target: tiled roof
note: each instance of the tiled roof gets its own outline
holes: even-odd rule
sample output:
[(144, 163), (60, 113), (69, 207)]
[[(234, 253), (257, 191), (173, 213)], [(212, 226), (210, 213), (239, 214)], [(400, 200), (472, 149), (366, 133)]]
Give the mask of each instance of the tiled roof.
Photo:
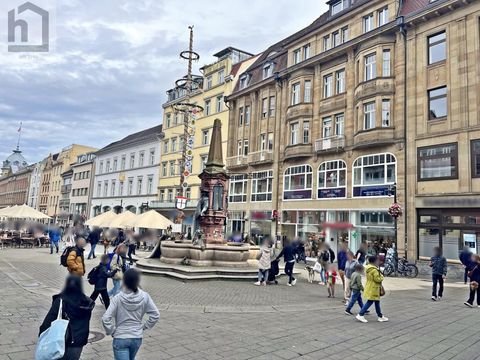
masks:
[(147, 129), (141, 131), (133, 134), (131, 134), (124, 138), (118, 141), (111, 143), (98, 151), (97, 153), (103, 153), (116, 148), (120, 146), (130, 144), (142, 140), (147, 140), (151, 138), (155, 138), (158, 134), (162, 133), (162, 124), (154, 127)]
[(404, 0), (403, 3), (401, 10), (399, 15), (404, 16), (412, 15), (413, 14), (423, 10), (430, 6), (430, 5), (433, 6), (437, 4), (446, 1), (444, 0), (431, 1), (429, 0)]

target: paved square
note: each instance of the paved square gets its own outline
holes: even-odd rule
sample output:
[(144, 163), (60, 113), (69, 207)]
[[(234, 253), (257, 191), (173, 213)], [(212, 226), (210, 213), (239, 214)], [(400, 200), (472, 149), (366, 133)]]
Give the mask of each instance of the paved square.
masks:
[[(315, 284), (308, 284), (305, 279), (300, 279), (296, 287), (287, 287), (281, 278), (279, 286), (256, 287), (249, 283), (214, 281), (185, 283), (167, 278), (143, 276), (143, 288), (151, 294), (161, 312), (161, 319), (157, 326), (146, 334), (138, 359), (233, 359), (369, 359), (373, 358), (398, 359), (460, 359), (465, 360), (480, 359), (480, 309), (469, 309), (462, 305), (468, 290), (464, 285), (447, 281), (445, 300), (435, 303), (429, 301), (430, 283), (426, 280), (386, 279), (387, 294), (382, 303), (383, 311), (391, 320), (387, 323), (378, 323), (372, 314), (368, 324), (362, 324), (343, 314), (344, 307), (339, 299), (328, 299), (325, 288)], [(66, 270), (59, 265), (57, 256), (50, 256), (46, 249), (7, 249), (0, 251), (0, 360), (32, 359), (39, 326), (50, 305), (51, 295), (60, 289)], [(82, 359), (113, 359), (110, 338), (105, 337), (84, 347)], [(105, 308), (98, 301), (91, 323), (92, 337), (103, 335), (100, 319)], [(96, 265), (96, 261), (87, 261), (88, 269)], [(86, 284), (87, 295), (92, 291), (91, 285)]]

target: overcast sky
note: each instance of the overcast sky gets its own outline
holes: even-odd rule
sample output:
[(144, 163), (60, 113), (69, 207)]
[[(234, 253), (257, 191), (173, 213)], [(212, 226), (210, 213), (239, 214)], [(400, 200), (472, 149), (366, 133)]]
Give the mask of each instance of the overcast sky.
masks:
[(162, 104), (166, 98), (165, 91), (172, 87), (174, 80), (184, 75), (187, 66), (177, 54), (188, 46), (188, 25), (195, 25), (195, 49), (202, 56), (196, 68), (213, 61), (212, 54), (228, 46), (233, 46), (254, 53), (260, 52), (270, 45), (309, 24), (327, 8), (324, 0), (182, 0), (58, 0), (52, 15), (54, 48), (50, 53), (27, 56), (6, 52), (6, 15), (15, 2), (20, 5), (22, 0), (2, 0), (0, 11), (0, 55), (0, 160), (4, 159), (16, 145), (18, 123), (23, 122), (21, 147), (28, 162), (33, 163), (71, 143), (90, 145), (100, 148), (133, 132), (159, 124), (162, 118)]

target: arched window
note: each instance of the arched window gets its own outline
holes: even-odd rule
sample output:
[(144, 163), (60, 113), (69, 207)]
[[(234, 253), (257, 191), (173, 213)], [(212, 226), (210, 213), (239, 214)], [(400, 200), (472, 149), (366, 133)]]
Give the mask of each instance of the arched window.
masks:
[(291, 200), (312, 199), (312, 167), (309, 165), (301, 165), (287, 168), (284, 175), (284, 192), (283, 196), (284, 200)]
[(341, 160), (335, 160), (331, 161), (324, 162), (319, 166), (318, 171), (318, 193), (317, 195), (318, 199), (333, 198), (342, 198), (346, 197), (346, 163)]
[(365, 196), (369, 197), (382, 196), (388, 196), (390, 191), (390, 186), (396, 182), (396, 160), (395, 156), (389, 153), (381, 153), (383, 154), (378, 154), (363, 156), (356, 159), (353, 165), (353, 197), (361, 197)]

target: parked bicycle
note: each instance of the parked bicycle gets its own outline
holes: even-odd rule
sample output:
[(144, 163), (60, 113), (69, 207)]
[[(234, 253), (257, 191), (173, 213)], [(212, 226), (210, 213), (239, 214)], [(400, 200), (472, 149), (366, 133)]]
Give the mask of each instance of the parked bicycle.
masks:
[(385, 263), (384, 272), (384, 276), (390, 276), (393, 274), (401, 275), (410, 278), (414, 278), (418, 276), (418, 269), (416, 265), (412, 263), (409, 263), (404, 257), (397, 260), (391, 258)]

